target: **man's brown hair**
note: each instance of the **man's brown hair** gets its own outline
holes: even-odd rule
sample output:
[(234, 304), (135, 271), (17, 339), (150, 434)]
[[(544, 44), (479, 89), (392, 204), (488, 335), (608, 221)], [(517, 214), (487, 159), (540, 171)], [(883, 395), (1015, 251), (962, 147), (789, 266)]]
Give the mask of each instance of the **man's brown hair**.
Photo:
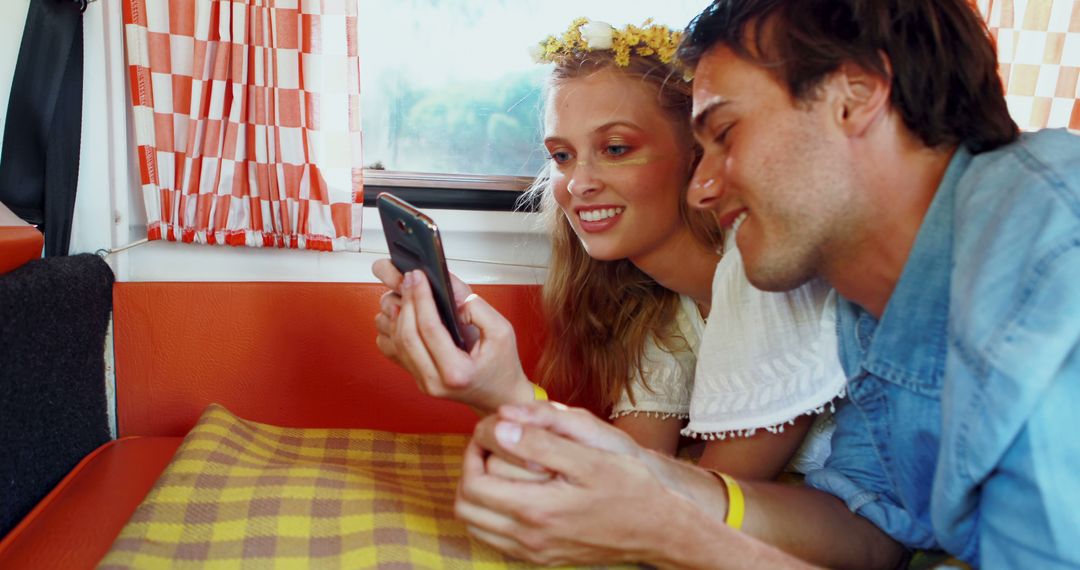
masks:
[(740, 56), (773, 71), (797, 101), (812, 101), (821, 82), (845, 63), (852, 63), (882, 77), (891, 77), (891, 104), (909, 129), (929, 147), (965, 146), (975, 154), (1014, 141), (1019, 132), (1006, 107), (994, 44), (982, 18), (968, 0), (716, 0), (689, 24), (678, 55), (691, 69), (712, 47), (724, 45)]

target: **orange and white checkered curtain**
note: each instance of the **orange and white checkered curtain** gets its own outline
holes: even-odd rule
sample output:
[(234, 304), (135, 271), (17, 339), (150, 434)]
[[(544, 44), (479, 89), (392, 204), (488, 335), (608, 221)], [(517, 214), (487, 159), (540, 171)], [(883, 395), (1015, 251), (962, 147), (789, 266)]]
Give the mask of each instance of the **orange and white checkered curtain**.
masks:
[(126, 45), (140, 177), (148, 218), (148, 238), (197, 243), (359, 251), (363, 202), (359, 94), (359, 62), (356, 37), (356, 0), (123, 0)]
[(997, 41), (1001, 74), (1005, 86), (1007, 103), (1011, 114), (1022, 130), (1034, 130), (1047, 127), (1080, 129), (1080, 0), (978, 0), (979, 7)]

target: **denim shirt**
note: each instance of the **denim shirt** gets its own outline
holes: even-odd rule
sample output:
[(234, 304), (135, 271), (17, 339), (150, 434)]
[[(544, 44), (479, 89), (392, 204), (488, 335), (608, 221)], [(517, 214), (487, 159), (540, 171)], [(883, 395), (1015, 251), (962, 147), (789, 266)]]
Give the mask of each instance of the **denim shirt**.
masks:
[(824, 469), (808, 474), (807, 484), (835, 495), (902, 544), (914, 548), (942, 548), (974, 565), (992, 568), (1051, 568), (1080, 566), (1080, 366), (1080, 138), (1060, 130), (1024, 135), (1014, 144), (974, 156), (961, 148), (955, 153), (921, 227), (900, 278), (880, 321), (853, 303), (841, 300), (837, 320), (841, 361), (848, 378), (848, 398), (837, 410), (832, 454)]

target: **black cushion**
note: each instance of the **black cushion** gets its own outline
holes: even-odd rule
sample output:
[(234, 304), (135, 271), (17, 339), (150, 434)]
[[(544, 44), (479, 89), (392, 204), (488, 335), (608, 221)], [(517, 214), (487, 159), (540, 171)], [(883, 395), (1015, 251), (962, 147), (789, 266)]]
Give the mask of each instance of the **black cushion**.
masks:
[(111, 311), (113, 275), (107, 264), (94, 254), (38, 259), (0, 277), (0, 536), (4, 535), (84, 457), (109, 439), (106, 405), (104, 348), (106, 332)]

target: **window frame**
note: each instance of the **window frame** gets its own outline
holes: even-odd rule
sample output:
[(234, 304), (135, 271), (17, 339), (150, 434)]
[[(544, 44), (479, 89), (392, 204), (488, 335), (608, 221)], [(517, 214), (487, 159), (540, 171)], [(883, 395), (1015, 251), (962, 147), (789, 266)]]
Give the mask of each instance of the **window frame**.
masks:
[(531, 212), (536, 211), (536, 204), (520, 200), (535, 179), (531, 177), (500, 175), (454, 174), (363, 169), (364, 206), (374, 206), (379, 193), (388, 192), (420, 208), (483, 211), (516, 211)]

